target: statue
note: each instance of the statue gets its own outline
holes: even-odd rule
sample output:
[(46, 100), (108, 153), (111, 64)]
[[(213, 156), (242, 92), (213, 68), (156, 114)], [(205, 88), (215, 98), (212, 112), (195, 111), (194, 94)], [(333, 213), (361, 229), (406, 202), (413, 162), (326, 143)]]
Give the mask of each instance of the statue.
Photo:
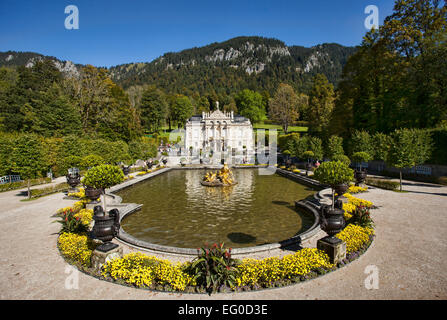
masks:
[(201, 182), (202, 185), (207, 186), (231, 186), (237, 184), (237, 183), (234, 179), (233, 173), (231, 171), (227, 165), (226, 163), (221, 169), (216, 171), (215, 173), (211, 172), (211, 171), (206, 174)]

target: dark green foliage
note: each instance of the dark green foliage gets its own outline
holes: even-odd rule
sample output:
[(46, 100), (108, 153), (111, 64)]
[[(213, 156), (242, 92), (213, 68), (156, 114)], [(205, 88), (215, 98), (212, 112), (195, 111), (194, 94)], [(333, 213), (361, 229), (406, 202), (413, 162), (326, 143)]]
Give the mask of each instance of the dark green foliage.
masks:
[(447, 6), (436, 0), (423, 1), (419, 0), (396, 0), (393, 14), (387, 17), (379, 30), (368, 32), (357, 52), (350, 57), (343, 71), (343, 76), (339, 88), (339, 96), (333, 118), (333, 125), (337, 133), (347, 137), (352, 129), (365, 130), (371, 133), (376, 132), (390, 133), (397, 128), (431, 128), (447, 119), (447, 91), (445, 90), (447, 82), (447, 68), (445, 62), (447, 58)]
[(149, 88), (144, 91), (141, 100), (139, 107), (140, 111), (141, 123), (143, 128), (147, 129), (151, 132), (157, 131), (163, 124), (167, 116), (169, 106), (168, 105), (164, 93), (158, 89), (154, 86), (150, 86)]
[(430, 159), (430, 163), (435, 164), (440, 164), (447, 165), (447, 127), (441, 127), (431, 130), (429, 130), (431, 133), (433, 144), (433, 151)]

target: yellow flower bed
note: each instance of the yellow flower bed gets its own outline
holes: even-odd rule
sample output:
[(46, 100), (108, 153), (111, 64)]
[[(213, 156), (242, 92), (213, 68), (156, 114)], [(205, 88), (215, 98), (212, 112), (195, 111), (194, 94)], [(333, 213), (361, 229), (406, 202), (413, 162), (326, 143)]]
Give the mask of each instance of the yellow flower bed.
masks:
[(370, 235), (374, 235), (374, 229), (360, 226), (352, 224), (349, 224), (346, 228), (336, 235), (336, 237), (346, 242), (346, 246), (347, 254), (352, 253), (359, 250), (364, 244), (368, 243), (370, 239)]
[(349, 193), (345, 193), (344, 196), (348, 199), (348, 203), (349, 203), (355, 206), (361, 206), (370, 208), (373, 207), (373, 203), (367, 200), (362, 199), (354, 197)]
[(83, 188), (79, 188), (79, 192), (69, 193), (68, 192), (68, 196), (75, 197), (81, 199), (85, 197), (85, 189)]
[(346, 220), (350, 220), (348, 219), (352, 218), (352, 213), (355, 211), (356, 207), (356, 206), (350, 203), (343, 203), (344, 216)]
[(73, 233), (62, 233), (58, 239), (58, 244), (61, 251), (64, 256), (69, 259), (80, 263), (83, 265), (89, 265), (92, 253), (94, 249), (94, 245), (92, 241), (85, 235), (81, 235)]
[(314, 248), (304, 248), (293, 254), (286, 255), (282, 258), (274, 257), (261, 260), (251, 259), (244, 259), (241, 265), (237, 266), (240, 272), (239, 276), (236, 280), (238, 286), (243, 286), (274, 282), (275, 281), (285, 279), (292, 279), (298, 276), (303, 276), (314, 270), (321, 268), (331, 269), (333, 265), (329, 263), (329, 258), (324, 252)]
[(351, 185), (347, 191), (347, 193), (352, 194), (360, 193), (362, 192), (366, 192), (368, 188), (366, 187), (361, 187), (353, 185)]
[(79, 217), (83, 225), (88, 226), (92, 220), (93, 216), (93, 210), (91, 209), (81, 209), (79, 212), (74, 215), (74, 217)]
[(85, 208), (87, 203), (91, 202), (90, 201), (89, 199), (85, 199), (78, 201), (74, 203), (72, 208), (73, 208), (74, 211), (77, 211)]
[(180, 264), (173, 265), (170, 261), (144, 255), (144, 254), (138, 252), (128, 254), (121, 258), (111, 260), (103, 266), (102, 276), (105, 277), (109, 276), (115, 280), (121, 279), (127, 283), (138, 287), (145, 286), (150, 286), (155, 282), (162, 285), (170, 284), (174, 290), (184, 290), (187, 285), (195, 285), (192, 277), (182, 271), (182, 265)]

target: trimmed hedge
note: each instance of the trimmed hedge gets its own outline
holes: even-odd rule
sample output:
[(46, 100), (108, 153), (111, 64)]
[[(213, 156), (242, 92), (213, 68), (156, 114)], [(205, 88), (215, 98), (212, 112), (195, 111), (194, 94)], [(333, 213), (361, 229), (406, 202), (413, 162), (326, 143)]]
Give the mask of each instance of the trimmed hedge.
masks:
[(377, 187), (382, 189), (391, 190), (396, 190), (398, 189), (400, 185), (399, 182), (389, 180), (377, 179), (367, 178), (366, 180), (366, 184), (369, 185)]
[[(19, 181), (21, 182), (17, 182), (2, 184), (0, 186), (0, 192), (4, 192), (18, 189), (25, 188), (28, 186), (27, 181)], [(51, 178), (47, 177), (45, 178), (31, 179), (30, 182), (30, 186), (32, 186), (44, 184), (49, 183), (51, 182)]]

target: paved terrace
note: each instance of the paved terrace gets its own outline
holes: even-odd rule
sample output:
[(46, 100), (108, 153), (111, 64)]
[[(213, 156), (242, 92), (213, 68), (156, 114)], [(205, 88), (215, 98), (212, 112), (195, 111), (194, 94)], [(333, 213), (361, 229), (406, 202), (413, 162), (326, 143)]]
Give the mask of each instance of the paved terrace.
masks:
[[(346, 267), (316, 279), (288, 287), (252, 292), (209, 295), (161, 293), (127, 287), (99, 280), (79, 272), (79, 289), (65, 289), (65, 283), (70, 272), (69, 266), (59, 254), (56, 244), (59, 225), (52, 216), (59, 208), (71, 205), (75, 201), (63, 199), (63, 193), (54, 194), (31, 201), (21, 202), (27, 196), (22, 193), (25, 189), (0, 193), (0, 299), (270, 299), (447, 299), (447, 242), (445, 234), (447, 230), (447, 187), (431, 184), (405, 181), (404, 189), (407, 193), (400, 193), (372, 188), (366, 193), (362, 193), (360, 197), (374, 202), (379, 208), (371, 212), (376, 224), (376, 238), (373, 244), (363, 256)], [(379, 274), (379, 288), (370, 290), (365, 289), (364, 282), (366, 277), (365, 268), (370, 265), (378, 266)], [(282, 255), (289, 252), (280, 251), (263, 254)], [(162, 256), (174, 260), (182, 259), (178, 257)], [(316, 240), (308, 246), (315, 246)]]

